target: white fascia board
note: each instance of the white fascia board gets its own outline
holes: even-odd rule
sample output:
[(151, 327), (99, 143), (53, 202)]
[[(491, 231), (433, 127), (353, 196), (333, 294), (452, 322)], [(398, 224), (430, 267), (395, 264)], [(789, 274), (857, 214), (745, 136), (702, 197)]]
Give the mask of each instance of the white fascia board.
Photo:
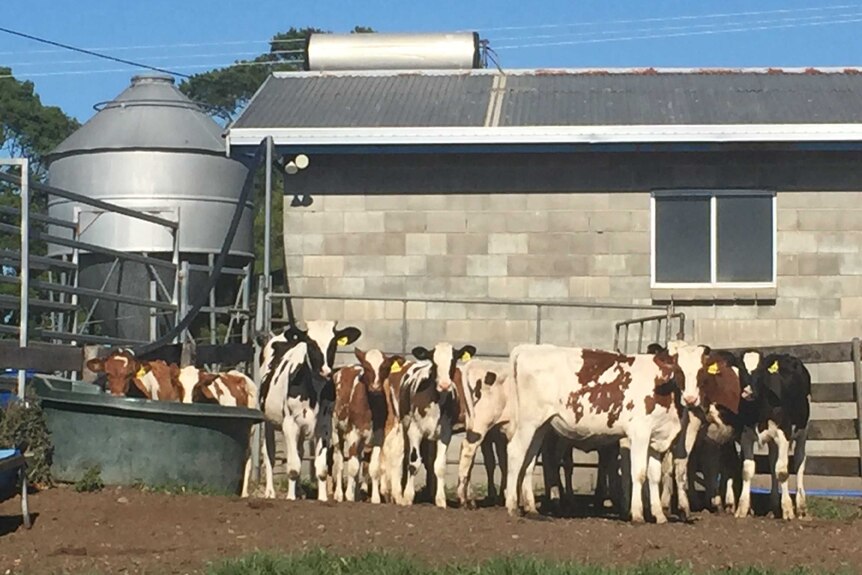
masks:
[(243, 146), (256, 145), (267, 136), (272, 136), (276, 145), (432, 145), (455, 144), (469, 145), (518, 144), (595, 144), (784, 142), (862, 142), (862, 124), (721, 124), (717, 125), (644, 125), (622, 126), (542, 126), (520, 127), (404, 127), (342, 128), (232, 128), (227, 135), (231, 146)]

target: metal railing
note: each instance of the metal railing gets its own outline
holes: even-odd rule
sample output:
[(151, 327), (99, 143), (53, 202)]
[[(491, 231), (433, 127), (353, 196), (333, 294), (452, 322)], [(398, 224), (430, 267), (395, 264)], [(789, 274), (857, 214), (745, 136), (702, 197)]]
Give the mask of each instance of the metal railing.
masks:
[[(273, 324), (288, 322), (285, 318), (273, 318), (272, 308), (274, 301), (291, 300), (397, 302), (401, 303), (401, 353), (407, 353), (409, 335), (407, 313), (408, 303), (481, 305), (496, 306), (522, 306), (535, 308), (535, 331), (534, 342), (538, 344), (542, 342), (542, 328), (543, 310), (552, 308), (588, 309), (643, 311), (662, 311), (662, 314), (627, 321), (632, 323), (641, 322), (647, 323), (661, 317), (665, 322), (665, 341), (671, 339), (671, 319), (685, 315), (674, 312), (672, 303), (666, 306), (656, 305), (588, 301), (504, 299), (404, 297), (361, 296), (309, 294), (272, 293), (259, 294), (259, 301), (264, 302), (263, 327), (266, 332), (272, 331)], [(259, 281), (259, 289), (264, 290), (264, 281)], [(615, 336), (615, 347), (618, 342)]]
[[(637, 346), (635, 353), (643, 353), (644, 333), (646, 324), (655, 323), (655, 337), (654, 342), (662, 342), (662, 326), (664, 322), (664, 342), (669, 341), (672, 337), (681, 340), (685, 338), (685, 314), (681, 312), (674, 312), (672, 306), (668, 305), (668, 313), (620, 321), (615, 324), (614, 349), (622, 353), (628, 353), (629, 335), (629, 327), (635, 325), (639, 327)], [(674, 334), (670, 329), (674, 319), (678, 321), (678, 331)], [(624, 332), (621, 340), (620, 331)]]

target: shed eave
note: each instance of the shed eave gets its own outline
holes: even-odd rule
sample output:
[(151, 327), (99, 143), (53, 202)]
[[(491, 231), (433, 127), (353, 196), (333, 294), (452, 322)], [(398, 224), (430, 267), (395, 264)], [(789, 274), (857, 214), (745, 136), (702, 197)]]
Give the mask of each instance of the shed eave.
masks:
[(837, 142), (862, 142), (862, 124), (752, 124), (674, 125), (667, 125), (589, 126), (470, 127), (377, 127), (355, 128), (233, 128), (228, 131), (227, 138), (229, 147), (257, 146), (265, 137), (272, 137), (275, 146), (323, 146), (430, 145), (569, 144), (708, 143)]

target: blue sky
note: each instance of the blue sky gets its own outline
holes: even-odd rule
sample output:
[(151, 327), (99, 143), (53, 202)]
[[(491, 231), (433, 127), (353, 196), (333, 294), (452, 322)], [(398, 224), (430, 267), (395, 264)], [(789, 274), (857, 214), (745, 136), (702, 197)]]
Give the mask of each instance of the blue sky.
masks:
[[(861, 64), (862, 4), (839, 0), (820, 2), (762, 0), (757, 2), (736, 0), (705, 1), (599, 0), (495, 0), (415, 2), (387, 0), (294, 2), (264, 0), (250, 1), (204, 0), (30, 0), (20, 9), (3, 12), (2, 26), (186, 73), (199, 72), (265, 51), (271, 34), (293, 27), (314, 26), (338, 32), (363, 24), (384, 32), (476, 30), (497, 48), (503, 68), (659, 66), (705, 67), (770, 66), (848, 66)], [(59, 106), (82, 121), (91, 117), (94, 103), (111, 99), (125, 87), (134, 71), (121, 65), (55, 49), (0, 33), (0, 65), (12, 66), (14, 74), (32, 81), (45, 103)]]

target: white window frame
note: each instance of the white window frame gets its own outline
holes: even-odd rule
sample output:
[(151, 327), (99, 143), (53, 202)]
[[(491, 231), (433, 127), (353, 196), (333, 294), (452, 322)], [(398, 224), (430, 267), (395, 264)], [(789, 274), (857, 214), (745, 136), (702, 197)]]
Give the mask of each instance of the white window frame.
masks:
[[(656, 190), (651, 193), (650, 204), (650, 283), (652, 289), (701, 289), (705, 288), (732, 289), (762, 289), (775, 288), (777, 284), (777, 262), (778, 258), (777, 237), (777, 196), (774, 191), (762, 190), (719, 189), (715, 190), (703, 189), (681, 189), (679, 190)], [(722, 196), (753, 197), (762, 197), (767, 196), (772, 198), (772, 279), (768, 282), (718, 282), (717, 277), (717, 199)], [(711, 282), (657, 282), (656, 277), (656, 198), (669, 197), (691, 197), (693, 196), (710, 197), (710, 270)]]

